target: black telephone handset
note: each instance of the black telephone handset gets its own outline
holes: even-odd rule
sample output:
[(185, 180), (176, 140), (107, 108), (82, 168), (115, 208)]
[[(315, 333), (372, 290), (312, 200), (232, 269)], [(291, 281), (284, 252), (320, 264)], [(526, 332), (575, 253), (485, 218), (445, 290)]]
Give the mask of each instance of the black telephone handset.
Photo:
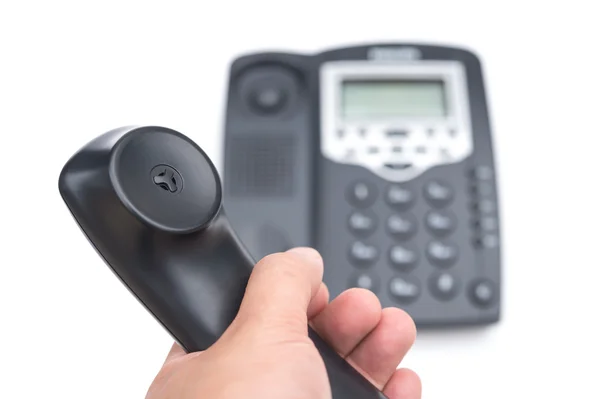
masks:
[(501, 271), (499, 221), (496, 178), (490, 125), (481, 64), (472, 52), (456, 48), (411, 44), (383, 44), (343, 48), (316, 54), (260, 53), (241, 56), (231, 65), (225, 126), (224, 199), (231, 222), (254, 257), (300, 245), (314, 246), (325, 259), (325, 280), (333, 297), (349, 287), (365, 287), (377, 294), (384, 306), (402, 307), (413, 317), (418, 327), (492, 323), (499, 320)]
[[(119, 128), (99, 136), (87, 144), (66, 163), (60, 175), (59, 186), (61, 195), (81, 230), (110, 268), (128, 289), (182, 346), (188, 352), (205, 350), (215, 343), (234, 319), (239, 308), (254, 261), (231, 227), (222, 204), (221, 181), (213, 163), (195, 143), (179, 132), (164, 127), (147, 126)], [(385, 399), (384, 395), (323, 340), (307, 325), (308, 334), (321, 355), (327, 370), (333, 399)]]

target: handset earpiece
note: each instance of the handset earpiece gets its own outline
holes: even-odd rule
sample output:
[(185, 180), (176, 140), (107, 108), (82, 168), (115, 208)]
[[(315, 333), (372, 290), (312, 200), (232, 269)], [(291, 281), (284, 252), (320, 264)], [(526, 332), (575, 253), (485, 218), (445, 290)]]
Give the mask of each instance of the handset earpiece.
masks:
[[(64, 166), (59, 179), (60, 193), (82, 231), (113, 272), (186, 351), (193, 352), (207, 349), (219, 338), (236, 316), (253, 266), (255, 262), (236, 235), (227, 219), (222, 203), (221, 183), (217, 170), (205, 152), (189, 138), (174, 130), (158, 126), (121, 127), (97, 137), (76, 153)], [(309, 326), (309, 334), (326, 364), (334, 399), (358, 399), (385, 398), (382, 393), (331, 348)]]

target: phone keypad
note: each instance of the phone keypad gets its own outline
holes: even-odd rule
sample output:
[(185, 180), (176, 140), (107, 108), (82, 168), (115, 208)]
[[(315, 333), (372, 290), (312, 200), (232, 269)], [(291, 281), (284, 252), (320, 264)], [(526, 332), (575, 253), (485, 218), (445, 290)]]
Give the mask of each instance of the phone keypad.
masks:
[[(421, 221), (413, 213), (417, 194), (416, 190), (399, 184), (389, 184), (381, 194), (377, 192), (375, 186), (365, 181), (354, 182), (348, 188), (348, 200), (354, 209), (348, 217), (348, 226), (356, 241), (351, 243), (349, 254), (352, 264), (362, 272), (351, 277), (350, 286), (370, 289), (376, 293), (383, 288), (373, 266), (383, 260), (395, 273), (387, 283), (389, 295), (400, 304), (406, 304), (415, 301), (422, 293), (423, 289), (428, 290), (432, 297), (440, 301), (447, 301), (456, 297), (464, 288), (451, 268), (459, 261), (460, 255), (459, 247), (451, 238), (458, 225), (458, 220), (450, 209), (455, 195), (453, 188), (442, 180), (436, 179), (425, 182), (420, 189), (428, 207)], [(480, 200), (473, 203), (473, 209), (478, 214), (486, 214), (492, 211), (494, 204), (485, 198), (484, 194), (490, 191), (480, 184), (472, 191), (483, 196)], [(484, 282), (480, 282), (480, 288), (471, 285), (468, 295), (482, 307), (491, 296), (491, 290)], [(387, 248), (380, 247), (379, 243), (368, 242), (368, 237), (380, 228), (384, 228), (393, 243)], [(482, 217), (473, 222), (473, 227), (482, 231), (493, 230), (496, 226), (495, 220), (489, 217)], [(384, 200), (390, 213), (382, 221), (369, 209), (378, 200)], [(430, 240), (424, 247), (418, 248), (411, 242), (422, 226)], [(431, 271), (427, 281), (420, 281), (412, 271), (420, 267), (429, 267)], [(486, 169), (482, 169), (477, 172), (477, 176), (488, 177)], [(490, 240), (491, 235), (483, 235), (480, 240)], [(491, 241), (480, 245), (493, 245)]]

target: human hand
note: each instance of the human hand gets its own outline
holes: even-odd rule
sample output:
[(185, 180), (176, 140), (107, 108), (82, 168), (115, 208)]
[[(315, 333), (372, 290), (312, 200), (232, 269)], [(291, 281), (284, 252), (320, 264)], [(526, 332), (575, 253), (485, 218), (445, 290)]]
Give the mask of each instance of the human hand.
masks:
[(354, 289), (347, 290), (329, 303), (329, 292), (322, 282), (323, 262), (318, 252), (308, 248), (296, 248), (284, 253), (269, 255), (256, 264), (251, 275), (238, 315), (217, 342), (205, 351), (188, 354), (175, 343), (165, 362), (148, 391), (146, 399), (193, 399), (208, 398), (231, 399), (247, 398), (274, 399), (331, 399), (331, 391), (323, 360), (308, 335), (307, 324), (311, 325), (318, 334), (390, 399), (421, 399), (421, 383), (418, 375), (408, 369), (396, 369), (414, 342), (417, 333), (413, 321), (405, 312), (396, 308), (382, 309), (377, 297), (368, 290)]

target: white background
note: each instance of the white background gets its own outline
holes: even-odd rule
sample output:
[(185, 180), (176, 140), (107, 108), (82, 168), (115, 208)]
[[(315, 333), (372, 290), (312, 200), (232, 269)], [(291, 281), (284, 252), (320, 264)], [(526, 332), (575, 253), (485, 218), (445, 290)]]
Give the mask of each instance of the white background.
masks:
[(416, 345), (403, 364), (421, 374), (426, 399), (598, 398), (597, 360), (600, 356), (599, 336), (600, 238), (600, 122), (600, 90), (599, 25), (593, 1), (341, 1), (249, 1), (171, 2), (137, 1), (68, 2), (56, 1), (3, 1), (0, 6), (0, 159), (1, 194), (0, 361), (0, 398), (142, 398), (171, 344), (171, 339), (119, 283), (84, 238), (59, 197), (56, 181), (63, 163), (88, 140), (112, 128), (132, 124), (160, 124), (180, 130), (199, 143), (221, 165), (221, 132), (228, 63), (242, 52), (264, 50), (318, 51), (336, 46), (378, 41), (415, 41), (465, 46), (475, 50), (483, 59), (494, 128), (501, 188), (505, 268), (504, 317), (499, 325), (476, 332), (467, 331), (420, 333)]

